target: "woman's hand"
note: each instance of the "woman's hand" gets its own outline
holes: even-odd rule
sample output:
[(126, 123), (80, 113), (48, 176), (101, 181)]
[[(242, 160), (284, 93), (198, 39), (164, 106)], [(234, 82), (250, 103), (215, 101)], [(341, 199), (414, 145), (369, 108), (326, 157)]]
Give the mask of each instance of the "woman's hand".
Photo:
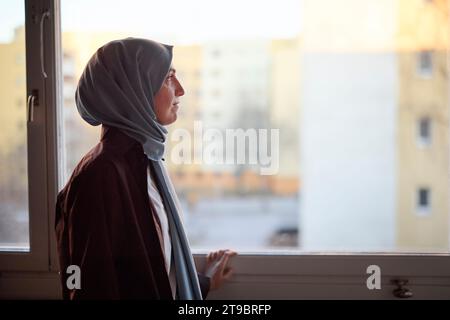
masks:
[(233, 269), (227, 265), (229, 258), (238, 254), (232, 250), (224, 250), (214, 251), (209, 253), (206, 258), (206, 262), (204, 270), (204, 275), (210, 278), (210, 290), (215, 290), (221, 287), (223, 283), (231, 277)]

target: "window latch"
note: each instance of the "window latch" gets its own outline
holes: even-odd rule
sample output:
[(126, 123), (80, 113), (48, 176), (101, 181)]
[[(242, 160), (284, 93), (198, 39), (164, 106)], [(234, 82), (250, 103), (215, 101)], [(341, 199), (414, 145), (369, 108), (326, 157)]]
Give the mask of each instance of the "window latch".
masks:
[(27, 123), (29, 123), (33, 122), (34, 118), (34, 108), (35, 106), (39, 106), (39, 92), (37, 89), (33, 89), (28, 97), (27, 102)]
[(403, 287), (408, 284), (408, 280), (406, 279), (395, 279), (390, 282), (398, 287), (397, 288), (393, 290), (393, 294), (395, 297), (404, 299), (405, 298), (409, 298), (413, 296), (413, 292), (410, 289)]

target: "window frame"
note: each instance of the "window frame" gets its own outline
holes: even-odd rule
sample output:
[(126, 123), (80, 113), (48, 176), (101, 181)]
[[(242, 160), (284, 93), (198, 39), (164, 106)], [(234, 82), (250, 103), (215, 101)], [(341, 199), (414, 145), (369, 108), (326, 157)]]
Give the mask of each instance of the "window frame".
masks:
[[(62, 177), (59, 170), (63, 154), (58, 152), (62, 143), (63, 132), (59, 124), (62, 123), (62, 93), (60, 7), (60, 0), (26, 0), (27, 93), (32, 88), (37, 88), (45, 94), (45, 109), (42, 104), (35, 111), (35, 124), (28, 128), (28, 155), (33, 154), (33, 159), (29, 159), (30, 199), (30, 223), (32, 252), (28, 255), (0, 254), (0, 298), (61, 298), (54, 230), (54, 206)], [(450, 253), (347, 253), (319, 252), (315, 253), (301, 252), (239, 252), (239, 255), (233, 258), (234, 276), (222, 289), (209, 295), (209, 299), (310, 299), (314, 298), (331, 299), (395, 299), (391, 291), (396, 287), (389, 281), (400, 278), (409, 280), (416, 298), (450, 298)], [(41, 12), (44, 8), (49, 9), (51, 18), (46, 21), (45, 46), (45, 63), (49, 77), (45, 80), (41, 77), (39, 58), (39, 28), (33, 27), (32, 20), (32, 9)], [(369, 290), (366, 286), (366, 267), (373, 264), (380, 265), (382, 272), (382, 290)], [(206, 252), (193, 250), (195, 260), (200, 271), (205, 260)]]
[[(0, 271), (48, 271), (50, 255), (49, 244), (51, 236), (51, 222), (55, 198), (54, 196), (56, 188), (55, 180), (58, 175), (51, 169), (55, 167), (55, 146), (56, 136), (54, 132), (54, 118), (56, 107), (56, 85), (57, 63), (55, 63), (55, 21), (59, 19), (55, 5), (60, 3), (47, 0), (26, 0), (25, 5), (25, 16), (26, 78), (27, 96), (33, 89), (37, 89), (39, 93), (39, 106), (34, 107), (34, 121), (27, 124), (27, 155), (28, 179), (30, 252), (0, 252)], [(44, 21), (43, 48), (45, 70), (48, 76), (45, 80), (41, 72), (40, 49), (40, 14), (48, 10), (51, 16)]]
[[(250, 252), (233, 257), (232, 265), (235, 270), (233, 278), (220, 290), (210, 294), (207, 299), (357, 299), (399, 299), (393, 295), (393, 290), (399, 287), (391, 281), (398, 280), (409, 280), (405, 287), (413, 291), (413, 299), (441, 299), (450, 297), (450, 258), (448, 254), (386, 253), (339, 253), (335, 252), (309, 253), (282, 252), (275, 254), (264, 252), (253, 253)], [(371, 265), (378, 265), (381, 270), (381, 290), (369, 290), (366, 285), (369, 275), (366, 268)], [(200, 271), (205, 262), (206, 252), (194, 251), (195, 261)]]

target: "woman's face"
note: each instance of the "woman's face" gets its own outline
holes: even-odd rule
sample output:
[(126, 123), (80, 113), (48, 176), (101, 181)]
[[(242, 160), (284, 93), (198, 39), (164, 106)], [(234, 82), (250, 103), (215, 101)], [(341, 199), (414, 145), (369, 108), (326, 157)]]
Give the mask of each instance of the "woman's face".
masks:
[(168, 74), (165, 79), (161, 87), (154, 97), (155, 111), (156, 117), (158, 122), (163, 125), (168, 125), (176, 121), (177, 117), (177, 113), (179, 106), (179, 97), (183, 96), (185, 92), (183, 88), (178, 80), (176, 76), (176, 70), (171, 67)]

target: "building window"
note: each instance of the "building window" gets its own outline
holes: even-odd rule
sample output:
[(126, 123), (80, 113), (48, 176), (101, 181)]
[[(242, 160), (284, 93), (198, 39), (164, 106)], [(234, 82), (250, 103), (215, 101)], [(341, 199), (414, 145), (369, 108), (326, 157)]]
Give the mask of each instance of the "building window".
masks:
[(426, 50), (418, 53), (418, 59), (417, 64), (418, 62), (417, 68), (419, 75), (423, 77), (431, 77), (433, 70), (433, 56), (432, 51), (428, 50)]
[(419, 188), (417, 191), (417, 215), (422, 216), (427, 216), (429, 215), (431, 210), (431, 193), (429, 188)]
[(428, 117), (423, 117), (419, 119), (417, 126), (417, 142), (419, 146), (420, 147), (429, 146), (431, 143), (431, 119)]

